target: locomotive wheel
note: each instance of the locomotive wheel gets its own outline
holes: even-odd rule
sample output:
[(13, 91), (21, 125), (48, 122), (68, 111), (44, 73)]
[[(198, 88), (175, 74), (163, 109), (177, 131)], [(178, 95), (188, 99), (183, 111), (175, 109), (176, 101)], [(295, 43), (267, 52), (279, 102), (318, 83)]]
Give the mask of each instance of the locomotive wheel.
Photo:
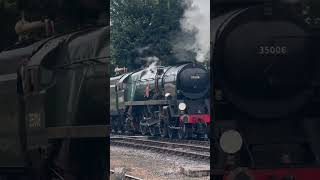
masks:
[(192, 126), (189, 125), (185, 126), (187, 127), (186, 130), (186, 139), (192, 139), (193, 137), (193, 131)]
[(206, 135), (207, 134), (202, 134), (198, 133), (197, 135), (196, 133), (196, 138), (197, 140), (201, 140), (205, 139)]
[(164, 137), (168, 137), (168, 126), (164, 123), (160, 123), (160, 133), (161, 137), (166, 138)]
[(208, 140), (209, 138), (208, 134), (206, 134), (208, 133), (204, 134), (204, 140)]
[(153, 125), (154, 126), (149, 126), (149, 131), (151, 136), (157, 136), (159, 133), (159, 126)]
[(125, 121), (125, 125), (124, 126), (125, 132), (126, 134), (130, 134), (132, 130), (131, 129), (130, 121), (129, 118), (126, 118)]
[(204, 128), (202, 129), (206, 130), (203, 132), (205, 133), (197, 134), (197, 138), (203, 140), (207, 140), (208, 138), (208, 131), (210, 126), (206, 125), (208, 124), (203, 124)]
[(112, 133), (117, 134), (118, 133), (118, 129), (116, 125), (115, 125), (113, 126), (112, 127)]
[(181, 139), (191, 139), (193, 137), (192, 126), (191, 128), (190, 124), (181, 123), (180, 126), (180, 130), (179, 128), (177, 135), (178, 133), (178, 138)]
[(121, 118), (119, 116), (117, 119), (116, 117), (116, 122), (114, 130), (116, 131), (114, 132), (119, 134), (121, 130), (121, 121), (120, 123)]
[(147, 127), (141, 124), (139, 125), (140, 127), (140, 131), (142, 135), (147, 135), (147, 131), (148, 133), (147, 128)]
[(177, 135), (177, 130), (175, 129), (173, 129), (169, 127), (168, 130), (168, 135), (170, 139), (175, 139)]
[(205, 134), (199, 134), (198, 137), (202, 140), (206, 140), (206, 142), (209, 138), (209, 137), (208, 133), (203, 133)]
[(179, 128), (177, 135), (178, 133), (178, 138), (181, 139), (185, 139), (186, 137), (186, 125), (184, 123), (180, 123), (180, 130)]

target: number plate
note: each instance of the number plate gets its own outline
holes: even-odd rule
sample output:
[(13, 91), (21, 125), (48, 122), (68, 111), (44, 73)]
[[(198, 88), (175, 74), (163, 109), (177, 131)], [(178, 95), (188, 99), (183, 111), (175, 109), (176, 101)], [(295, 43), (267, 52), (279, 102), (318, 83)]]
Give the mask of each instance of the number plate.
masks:
[(284, 55), (288, 54), (288, 48), (285, 46), (259, 46), (258, 49), (258, 54), (263, 55)]

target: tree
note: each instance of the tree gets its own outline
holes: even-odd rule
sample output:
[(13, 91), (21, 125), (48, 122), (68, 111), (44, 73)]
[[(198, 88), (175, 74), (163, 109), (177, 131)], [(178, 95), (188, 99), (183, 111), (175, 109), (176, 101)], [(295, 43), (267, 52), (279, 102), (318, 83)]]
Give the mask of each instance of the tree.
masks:
[(17, 7), (17, 2), (14, 0), (0, 0), (0, 23), (1, 21), (0, 30), (0, 40), (1, 38), (0, 47), (0, 51), (6, 48), (11, 45), (16, 41), (17, 37), (14, 30), (14, 26), (19, 15)]
[(145, 58), (155, 56), (159, 58), (162, 65), (175, 64), (178, 60), (174, 52), (173, 47), (174, 38), (179, 34), (182, 33), (180, 26), (180, 20), (182, 17), (184, 12), (184, 8), (180, 0), (111, 0), (111, 42), (111, 68), (113, 69), (116, 65), (123, 66), (127, 66), (129, 70), (138, 69), (146, 63)]

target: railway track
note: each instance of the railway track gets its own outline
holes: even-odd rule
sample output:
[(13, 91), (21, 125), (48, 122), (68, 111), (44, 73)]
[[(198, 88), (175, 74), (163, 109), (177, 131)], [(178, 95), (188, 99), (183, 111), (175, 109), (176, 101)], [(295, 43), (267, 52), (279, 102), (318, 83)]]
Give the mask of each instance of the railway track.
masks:
[(208, 147), (210, 146), (210, 142), (207, 140), (187, 140), (173, 139), (158, 137), (148, 136), (147, 138), (151, 140), (157, 140), (166, 142), (170, 142), (184, 144), (193, 144), (203, 146), (208, 146)]
[[(123, 179), (126, 180), (144, 180), (142, 179), (131, 175), (125, 174), (124, 176), (126, 177), (120, 179), (123, 180)], [(111, 174), (114, 174), (115, 173), (114, 170), (110, 170)], [(114, 180), (119, 180), (115, 178)], [(111, 180), (113, 180), (112, 178)]]
[(111, 137), (113, 137), (113, 139), (126, 137), (142, 139), (145, 138), (151, 140), (160, 141), (176, 143), (183, 144), (192, 144), (204, 146), (210, 146), (210, 141), (208, 140), (194, 140), (188, 139), (183, 140), (179, 139), (175, 139), (163, 138), (159, 136), (139, 136), (121, 135), (114, 134), (113, 136), (111, 133)]
[(111, 145), (130, 147), (141, 149), (156, 151), (157, 152), (186, 157), (192, 159), (205, 161), (209, 161), (210, 157), (210, 146), (206, 145), (191, 144), (174, 142), (168, 142), (167, 140), (159, 139), (151, 140), (146, 138), (140, 137), (142, 138), (136, 137), (111, 137)]

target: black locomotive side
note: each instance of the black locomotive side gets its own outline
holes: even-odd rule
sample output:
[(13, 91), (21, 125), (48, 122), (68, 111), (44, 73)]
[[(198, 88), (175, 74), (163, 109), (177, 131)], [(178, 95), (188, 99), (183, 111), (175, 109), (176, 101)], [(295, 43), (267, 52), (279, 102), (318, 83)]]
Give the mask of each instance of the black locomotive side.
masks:
[(133, 73), (129, 73), (116, 77), (110, 79), (110, 90), (111, 118), (113, 130), (140, 132), (144, 135), (149, 134), (153, 136), (158, 136), (174, 138), (176, 137), (183, 138), (190, 138), (197, 135), (199, 137), (206, 137), (208, 132), (208, 126), (210, 122), (208, 94), (209, 88), (209, 73), (202, 65), (190, 63), (179, 65), (166, 67), (158, 66), (147, 68)]
[(316, 47), (318, 38), (315, 34), (316, 30), (309, 27), (305, 24), (301, 23), (289, 9), (287, 4), (266, 1), (259, 4), (259, 1), (247, 1), (243, 3), (232, 1), (230, 6), (221, 2), (213, 6), (213, 15), (211, 21), (211, 39), (212, 53), (211, 58), (212, 70), (211, 79), (213, 83), (212, 99), (214, 114), (214, 122), (211, 147), (214, 153), (211, 168), (213, 173), (212, 177), (217, 179), (225, 177), (235, 180), (243, 178), (260, 180), (270, 177), (277, 179), (285, 178), (302, 179), (320, 179), (319, 164), (320, 147), (317, 142), (319, 137), (319, 125), (320, 115), (318, 110), (319, 106), (319, 64)]
[(0, 140), (1, 144), (0, 153), (0, 174), (4, 174), (9, 178), (18, 179), (18, 175), (22, 179), (50, 179), (59, 176), (65, 179), (106, 179), (108, 166), (108, 149), (107, 145), (108, 127), (105, 117), (108, 106), (106, 102), (108, 92), (106, 88), (107, 66), (109, 31), (109, 27), (92, 27), (76, 31), (72, 33), (57, 35), (34, 43), (26, 47), (0, 52), (0, 95), (1, 117)]

